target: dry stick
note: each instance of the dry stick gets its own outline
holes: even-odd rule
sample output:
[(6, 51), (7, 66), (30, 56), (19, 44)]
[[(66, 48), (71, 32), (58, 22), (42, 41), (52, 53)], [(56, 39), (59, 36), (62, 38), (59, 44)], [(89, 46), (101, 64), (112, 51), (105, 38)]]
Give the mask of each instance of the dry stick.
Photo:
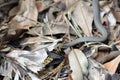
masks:
[(113, 51), (107, 56), (102, 58), (97, 62), (99, 62), (103, 64), (112, 60), (118, 56), (120, 55), (120, 51)]

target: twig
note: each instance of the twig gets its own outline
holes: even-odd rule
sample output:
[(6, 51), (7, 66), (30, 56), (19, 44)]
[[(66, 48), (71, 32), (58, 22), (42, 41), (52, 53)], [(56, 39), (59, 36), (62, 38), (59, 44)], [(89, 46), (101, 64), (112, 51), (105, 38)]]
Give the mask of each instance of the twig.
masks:
[(19, 1), (15, 0), (13, 0), (2, 4), (0, 4), (0, 8), (4, 7), (5, 6), (6, 6), (17, 3)]

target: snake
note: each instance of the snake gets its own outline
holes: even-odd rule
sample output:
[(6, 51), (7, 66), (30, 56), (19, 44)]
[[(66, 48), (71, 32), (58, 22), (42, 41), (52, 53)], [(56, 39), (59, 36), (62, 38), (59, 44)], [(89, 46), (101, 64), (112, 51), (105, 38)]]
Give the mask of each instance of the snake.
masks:
[(99, 0), (92, 0), (92, 4), (93, 12), (94, 17), (93, 18), (95, 26), (99, 31), (102, 35), (101, 37), (94, 37), (90, 36), (88, 37), (83, 37), (77, 38), (77, 39), (67, 43), (63, 44), (63, 47), (71, 47), (82, 42), (103, 42), (108, 38), (108, 34), (106, 29), (105, 28), (102, 24), (100, 18), (100, 9)]
[[(77, 39), (67, 43), (63, 44), (62, 48), (63, 47), (69, 47), (73, 46), (82, 42), (103, 42), (107, 39), (108, 35), (107, 31), (103, 25), (101, 24), (100, 15), (100, 11), (99, 0), (92, 0), (92, 4), (93, 10), (94, 20), (93, 18), (94, 22), (94, 23), (96, 27), (102, 35), (102, 37), (81, 37)], [(5, 5), (0, 6), (0, 8), (6, 5), (12, 4), (17, 2), (16, 1), (12, 1), (14, 2), (3, 4)]]

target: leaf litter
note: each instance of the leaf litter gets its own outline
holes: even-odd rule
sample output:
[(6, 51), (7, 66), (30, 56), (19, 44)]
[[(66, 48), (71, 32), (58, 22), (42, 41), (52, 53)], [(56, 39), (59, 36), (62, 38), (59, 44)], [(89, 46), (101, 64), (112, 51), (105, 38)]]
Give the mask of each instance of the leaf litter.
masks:
[(100, 17), (102, 25), (104, 25), (106, 30), (109, 35), (106, 41), (102, 42), (86, 42), (80, 43), (70, 47), (64, 48), (63, 45), (72, 41), (78, 38), (88, 36), (100, 37), (101, 35), (98, 29), (95, 27), (93, 19), (94, 16), (93, 11), (92, 4), (91, 0), (34, 0), (1, 0), (0, 3), (0, 80), (120, 80), (120, 41), (120, 27), (119, 29), (120, 23), (120, 19), (119, 15), (120, 11), (119, 5), (120, 6), (119, 0), (107, 0), (99, 1), (100, 7)]

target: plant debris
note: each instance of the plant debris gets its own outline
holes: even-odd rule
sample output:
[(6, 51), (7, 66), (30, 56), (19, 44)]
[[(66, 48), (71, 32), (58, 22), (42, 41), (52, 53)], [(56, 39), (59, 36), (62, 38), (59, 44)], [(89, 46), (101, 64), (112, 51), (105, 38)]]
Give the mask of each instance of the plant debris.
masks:
[(120, 0), (63, 0), (0, 0), (0, 80), (120, 80), (120, 26), (120, 16), (119, 18), (120, 12)]

